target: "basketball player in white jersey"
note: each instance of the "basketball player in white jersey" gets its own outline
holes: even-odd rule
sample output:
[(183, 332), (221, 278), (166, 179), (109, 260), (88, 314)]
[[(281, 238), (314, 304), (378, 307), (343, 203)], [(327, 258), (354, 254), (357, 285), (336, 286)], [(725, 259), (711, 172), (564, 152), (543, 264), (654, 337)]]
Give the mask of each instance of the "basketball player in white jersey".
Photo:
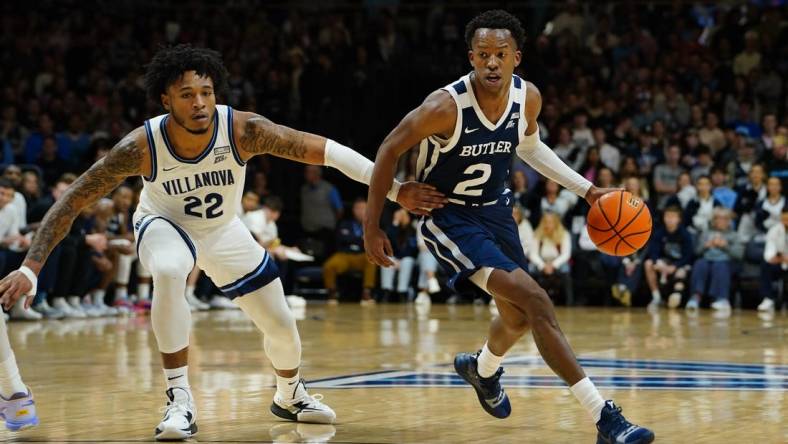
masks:
[[(264, 348), (276, 371), (277, 389), (270, 411), (281, 418), (302, 422), (333, 423), (336, 417), (332, 409), (308, 394), (299, 373), (301, 346), (295, 321), (288, 307), (274, 261), (254, 239), (236, 215), (242, 195), (246, 161), (258, 154), (270, 154), (304, 163), (333, 166), (353, 179), (369, 184), (373, 163), (350, 149), (326, 138), (277, 125), (255, 113), (237, 111), (216, 103), (215, 95), (226, 88), (227, 72), (217, 51), (180, 45), (157, 52), (147, 69), (145, 80), (148, 96), (161, 102), (168, 113), (149, 120), (129, 134), (79, 178), (46, 215), (21, 268), (0, 281), (0, 302), (9, 307), (21, 296), (35, 293), (36, 277), (51, 250), (65, 235), (80, 210), (106, 195), (129, 176), (143, 176), (144, 188), (133, 220), (138, 256), (143, 266), (153, 275), (155, 291), (150, 319), (163, 360), (168, 400), (164, 418), (154, 431), (157, 439), (186, 439), (197, 433), (196, 412), (188, 381), (187, 362), (191, 314), (184, 296), (187, 276), (196, 264), (249, 316), (264, 335)], [(442, 207), (443, 197), (429, 186), (414, 183), (394, 184), (389, 195), (408, 209)]]

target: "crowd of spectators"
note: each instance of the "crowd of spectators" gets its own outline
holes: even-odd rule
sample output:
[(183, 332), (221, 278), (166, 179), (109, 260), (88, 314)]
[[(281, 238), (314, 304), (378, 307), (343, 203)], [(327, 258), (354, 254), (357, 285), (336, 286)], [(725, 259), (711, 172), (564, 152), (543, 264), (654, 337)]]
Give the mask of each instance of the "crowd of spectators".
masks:
[[(584, 230), (586, 203), (515, 159), (510, 183), (516, 198), (514, 213), (533, 274), (559, 302), (640, 304), (697, 307), (709, 297), (712, 307), (725, 311), (732, 300), (770, 311), (779, 300), (787, 267), (785, 190), (788, 177), (788, 23), (783, 2), (566, 2), (513, 5), (509, 10), (522, 18), (528, 34), (518, 74), (538, 85), (544, 98), (539, 122), (540, 136), (569, 164), (598, 186), (620, 186), (648, 201), (656, 226), (648, 247), (628, 258), (614, 258), (597, 252)], [(145, 66), (159, 45), (186, 42), (220, 50), (230, 73), (230, 91), (220, 102), (261, 113), (277, 122), (339, 140), (371, 158), (386, 133), (429, 92), (468, 72), (463, 24), (487, 5), (444, 2), (308, 2), (261, 6), (249, 1), (176, 3), (129, 0), (88, 6), (76, 1), (13, 2), (0, 5), (0, 85), (0, 171), (0, 276), (17, 267), (46, 211), (89, 164), (102, 157), (122, 135), (163, 110), (146, 98), (140, 81)], [(288, 291), (309, 275), (299, 261), (310, 255), (323, 270), (330, 301), (345, 297), (341, 275), (357, 269), (361, 301), (414, 299), (423, 304), (442, 292), (451, 301), (463, 300), (439, 286), (440, 273), (417, 233), (415, 217), (393, 208), (385, 215), (398, 267), (381, 273), (366, 263), (361, 251), (359, 214), (365, 189), (332, 171), (261, 156), (249, 163), (243, 212), (252, 233), (279, 259)], [(136, 263), (129, 222), (142, 182), (131, 180), (81, 215), (44, 268), (33, 310), (15, 309), (12, 315), (19, 318), (104, 315), (148, 308), (151, 295), (150, 279)], [(186, 294), (195, 309), (234, 307), (196, 270)], [(397, 168), (401, 181), (414, 178), (415, 152)]]

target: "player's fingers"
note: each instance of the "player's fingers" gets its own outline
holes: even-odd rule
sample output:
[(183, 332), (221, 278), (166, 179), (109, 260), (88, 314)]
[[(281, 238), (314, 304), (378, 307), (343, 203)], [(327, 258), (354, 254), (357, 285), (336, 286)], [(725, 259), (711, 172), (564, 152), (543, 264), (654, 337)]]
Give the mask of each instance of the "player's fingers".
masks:
[(417, 208), (410, 210), (411, 213), (422, 216), (427, 216), (431, 213), (430, 212), (422, 208)]
[(12, 307), (18, 296), (16, 294), (17, 288), (16, 290), (16, 285), (12, 285), (7, 289), (3, 295), (3, 307), (8, 310)]

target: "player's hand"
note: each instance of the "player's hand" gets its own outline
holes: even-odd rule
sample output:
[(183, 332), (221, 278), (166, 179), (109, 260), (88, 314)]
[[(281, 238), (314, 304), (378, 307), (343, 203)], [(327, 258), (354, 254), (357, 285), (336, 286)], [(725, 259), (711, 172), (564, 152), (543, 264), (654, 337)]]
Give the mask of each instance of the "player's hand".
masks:
[(619, 191), (623, 191), (623, 188), (600, 188), (592, 185), (589, 189), (585, 196), (586, 201), (591, 205), (592, 205), (600, 198), (604, 195), (610, 192)]
[[(32, 282), (20, 271), (17, 270), (12, 272), (0, 281), (0, 304), (7, 310), (11, 309), (20, 298), (28, 293), (32, 288)], [(30, 296), (25, 300), (25, 308), (29, 308), (34, 297)]]
[(393, 261), (389, 258), (393, 256), (393, 250), (389, 240), (385, 233), (377, 226), (367, 227), (364, 230), (364, 246), (367, 257), (370, 262), (383, 267), (390, 267), (394, 265)]
[(410, 212), (420, 215), (429, 215), (429, 211), (438, 208), (442, 208), (448, 201), (445, 196), (434, 187), (430, 185), (413, 181), (402, 183), (397, 198), (397, 202), (404, 208)]

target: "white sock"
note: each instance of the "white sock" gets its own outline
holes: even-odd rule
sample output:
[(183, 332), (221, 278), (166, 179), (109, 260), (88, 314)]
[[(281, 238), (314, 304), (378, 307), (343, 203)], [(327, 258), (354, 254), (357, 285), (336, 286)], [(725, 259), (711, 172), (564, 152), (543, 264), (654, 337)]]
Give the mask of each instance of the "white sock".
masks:
[(489, 378), (497, 371), (504, 357), (502, 356), (497, 356), (489, 350), (487, 343), (485, 343), (477, 359), (477, 373), (483, 378)]
[(139, 283), (138, 286), (138, 300), (148, 300), (150, 296), (150, 284), (148, 283)]
[(276, 375), (278, 393), (286, 400), (299, 399), (303, 393), (305, 395), (305, 389), (303, 384), (297, 384), (300, 380), (300, 372), (293, 377), (289, 378)]
[(652, 291), (652, 300), (655, 301), (661, 301), (661, 295), (659, 290), (658, 289)]
[(601, 411), (605, 405), (605, 401), (595, 386), (587, 376), (569, 388), (573, 394), (578, 400), (583, 408), (587, 410), (596, 424), (601, 419)]
[(92, 296), (92, 300), (94, 305), (100, 306), (105, 305), (104, 299), (105, 297), (105, 290), (101, 289), (98, 289), (93, 291)]
[(0, 395), (6, 399), (10, 399), (15, 393), (27, 393), (28, 389), (24, 384), (21, 378), (13, 351), (8, 358), (0, 364)]
[(116, 286), (115, 293), (115, 299), (118, 300), (122, 300), (126, 299), (128, 295), (127, 292), (127, 287), (123, 286)]
[(191, 285), (187, 285), (186, 288), (186, 297), (189, 298), (194, 296), (195, 286)]
[(188, 377), (188, 365), (182, 367), (171, 369), (164, 369), (165, 377), (168, 389), (176, 387), (182, 388), (190, 392), (190, 387)]

